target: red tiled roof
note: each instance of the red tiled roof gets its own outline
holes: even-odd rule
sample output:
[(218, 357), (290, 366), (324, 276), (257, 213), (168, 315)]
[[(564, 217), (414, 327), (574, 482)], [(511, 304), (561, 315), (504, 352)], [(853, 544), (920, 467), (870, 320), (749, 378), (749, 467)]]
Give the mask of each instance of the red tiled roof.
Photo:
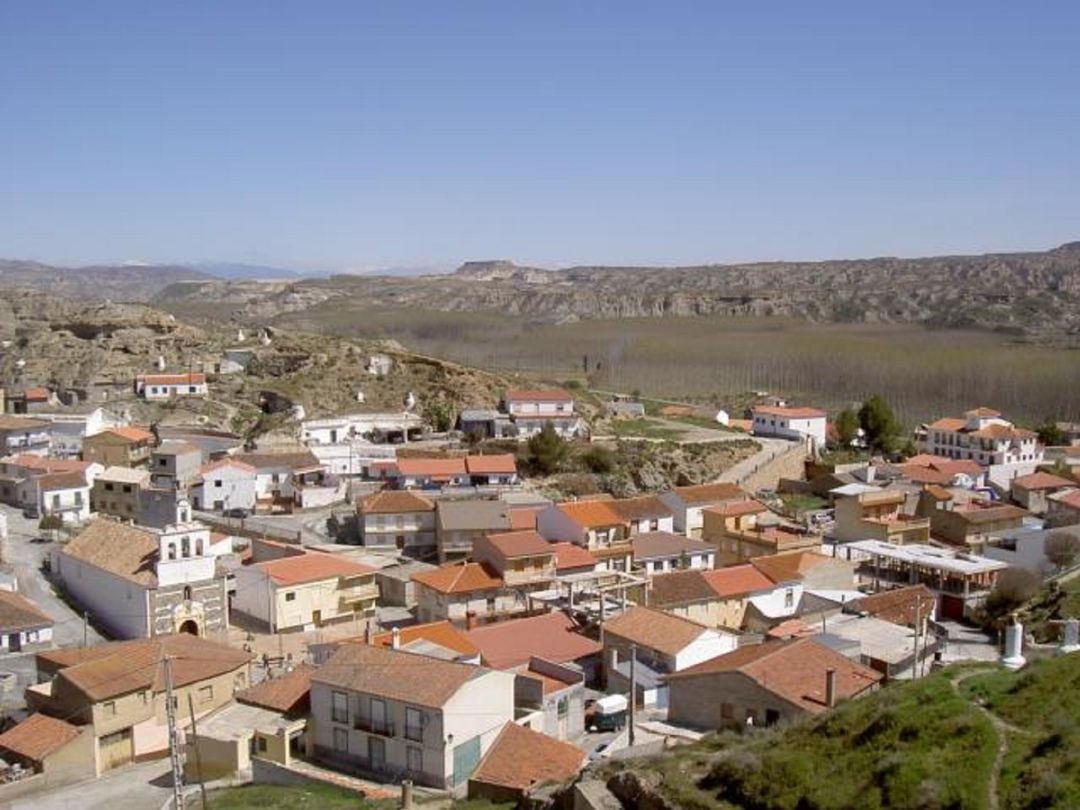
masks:
[(533, 655), (558, 664), (566, 663), (599, 653), (602, 648), (599, 643), (578, 633), (577, 627), (571, 618), (561, 612), (556, 611), (536, 616), (516, 619), (485, 625), (465, 632), (466, 637), (480, 649), (483, 662), (495, 669), (509, 669), (526, 663)]
[(561, 389), (541, 390), (507, 390), (505, 397), (506, 401), (564, 402), (568, 402), (573, 400), (572, 396), (566, 391)]
[(739, 672), (755, 681), (759, 686), (814, 714), (827, 710), (825, 690), (826, 672), (832, 669), (836, 674), (836, 695), (838, 699), (857, 696), (877, 684), (883, 676), (871, 669), (856, 663), (810, 638), (797, 638), (792, 640), (745, 646), (666, 677), (669, 682), (727, 672)]
[(669, 517), (673, 517), (673, 511), (659, 497), (652, 495), (647, 495), (630, 498), (619, 499), (608, 502), (612, 509), (626, 521)]
[(604, 636), (611, 634), (668, 655), (675, 655), (697, 639), (710, 628), (693, 621), (661, 611), (635, 605), (617, 617), (601, 625)]
[(752, 499), (747, 499), (717, 506), (707, 507), (702, 511), (726, 517), (732, 517), (750, 514), (758, 514), (770, 511), (768, 507), (756, 500)]
[(50, 627), (54, 624), (54, 620), (33, 602), (19, 594), (10, 591), (0, 590), (0, 632), (9, 633), (41, 627)]
[(355, 562), (336, 555), (319, 552), (308, 552), (299, 555), (258, 563), (253, 566), (265, 572), (275, 585), (284, 586), (300, 584), (341, 577), (350, 577), (374, 574), (375, 568)]
[(535, 529), (537, 524), (537, 516), (540, 510), (535, 507), (515, 507), (510, 509), (509, 514), (512, 530), (520, 530)]
[(802, 579), (807, 571), (822, 564), (829, 562), (831, 558), (818, 553), (807, 551), (797, 551), (757, 557), (750, 560), (750, 564), (774, 583), (788, 582)]
[(39, 402), (48, 400), (50, 393), (48, 388), (43, 386), (36, 386), (25, 390), (24, 397), (27, 401), (34, 401)]
[(513, 474), (517, 472), (516, 460), (513, 454), (499, 454), (495, 455), (471, 455), (466, 457), (465, 462), (467, 471), (471, 474), (481, 475), (502, 474)]
[(597, 560), (588, 550), (576, 544), (567, 542), (558, 542), (552, 544), (556, 557), (556, 570), (560, 572), (571, 569), (584, 568), (594, 568)]
[(363, 514), (388, 514), (430, 512), (435, 511), (435, 504), (428, 498), (408, 490), (399, 491), (395, 490), (385, 490), (370, 495), (361, 502), (359, 511)]
[(261, 707), (286, 714), (297, 714), (306, 713), (309, 705), (311, 678), (317, 668), (309, 664), (300, 664), (291, 671), (278, 677), (269, 679), (236, 694), (235, 698), (238, 702)]
[(557, 508), (578, 525), (589, 528), (617, 525), (624, 524), (624, 519), (612, 506), (612, 500), (583, 500), (557, 504)]
[(190, 373), (161, 374), (141, 375), (144, 385), (197, 385), (206, 383), (206, 374), (190, 372)]
[(676, 487), (672, 490), (682, 501), (689, 505), (698, 505), (744, 498), (745, 494), (739, 485), (731, 483), (714, 483), (690, 486)]
[(478, 563), (454, 563), (430, 571), (414, 574), (412, 578), (414, 582), (446, 594), (455, 594), (498, 589), (504, 586), (503, 579), (488, 570), (486, 566)]
[(729, 598), (753, 593), (766, 590), (772, 590), (776, 584), (752, 565), (748, 563), (713, 570), (703, 572), (704, 579), (717, 595), (723, 598)]
[(966, 420), (961, 418), (956, 418), (944, 417), (928, 425), (928, 428), (942, 431), (951, 432), (959, 431), (965, 428), (967, 424)]
[(466, 466), (464, 458), (397, 458), (397, 469), (402, 476), (430, 476), (434, 478), (457, 476), (462, 476), (466, 474)]
[(759, 406), (755, 406), (751, 409), (755, 414), (759, 413), (764, 415), (803, 419), (804, 418), (826, 418), (826, 412), (820, 409), (805, 407)]
[(1054, 494), (1051, 498), (1056, 504), (1080, 511), (1080, 489)]
[(551, 555), (555, 553), (552, 545), (534, 530), (524, 530), (526, 531), (507, 532), (487, 534), (486, 540), (505, 558), (524, 557), (533, 557)]
[(882, 620), (905, 626), (915, 626), (916, 603), (921, 619), (927, 618), (936, 605), (936, 597), (926, 586), (919, 585), (889, 590), (850, 601), (845, 606), (845, 610), (864, 613)]
[(0, 750), (10, 752), (18, 756), (40, 764), (44, 759), (80, 735), (79, 728), (64, 721), (35, 712), (22, 722), (0, 735)]
[(1037, 438), (1037, 434), (1032, 431), (1011, 426), (996, 424), (992, 424), (973, 432), (969, 435), (978, 438), (1001, 439), (1033, 439)]
[(1054, 489), (1077, 486), (1076, 482), (1053, 474), (1042, 472), (1036, 472), (1031, 474), (1017, 477), (1012, 480), (1012, 485), (1031, 491)]
[(986, 418), (996, 418), (1001, 416), (1000, 412), (994, 409), (986, 407), (979, 407), (966, 411), (964, 415), (967, 417)]
[(204, 475), (219, 469), (231, 467), (255, 474), (256, 468), (250, 465), (231, 458), (223, 458), (200, 467), (200, 474)]
[(546, 784), (567, 782), (575, 778), (585, 764), (585, 754), (580, 748), (526, 728), (513, 722), (507, 722), (470, 778), (470, 782), (495, 786), (503, 790), (519, 791), (526, 795), (534, 788)]
[(42, 475), (37, 478), (38, 487), (42, 491), (47, 492), (59, 490), (74, 489), (88, 487), (85, 475), (81, 472), (75, 471), (71, 472), (58, 472)]
[(29, 454), (20, 454), (13, 456), (2, 459), (6, 463), (26, 468), (35, 473), (64, 473), (75, 472), (84, 473), (90, 467), (93, 462), (65, 459), (47, 458)]
[(709, 602), (717, 600), (718, 596), (706, 579), (703, 572), (699, 570), (683, 570), (653, 576), (650, 581), (648, 600), (650, 606), (663, 608), (684, 605), (696, 602)]
[(116, 435), (133, 442), (149, 442), (154, 441), (154, 434), (147, 430), (137, 427), (129, 426), (123, 427), (116, 427), (105, 430), (104, 433), (110, 433)]
[[(479, 655), (480, 650), (464, 633), (455, 628), (451, 622), (444, 620), (399, 628), (398, 633), (399, 643), (403, 646), (422, 639), (470, 658)], [(372, 642), (375, 646), (392, 647), (393, 631), (373, 635)]]

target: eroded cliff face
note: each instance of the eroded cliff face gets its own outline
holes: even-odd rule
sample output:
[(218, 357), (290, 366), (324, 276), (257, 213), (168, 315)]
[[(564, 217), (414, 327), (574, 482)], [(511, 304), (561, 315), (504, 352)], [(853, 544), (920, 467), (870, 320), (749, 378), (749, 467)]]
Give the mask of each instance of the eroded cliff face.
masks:
[(469, 262), (453, 275), (408, 278), (342, 276), (289, 283), (231, 282), (191, 282), (168, 287), (157, 300), (165, 306), (210, 300), (229, 307), (231, 316), (246, 322), (271, 321), (280, 315), (317, 309), (333, 317), (336, 311), (406, 308), (442, 311), (488, 311), (552, 322), (594, 318), (689, 316), (792, 316), (819, 322), (907, 322), (931, 325), (1005, 330), (1056, 342), (1080, 341), (1080, 250), (1067, 246), (1049, 252), (907, 259), (888, 258), (810, 263), (778, 263), (668, 268), (579, 267), (556, 271), (517, 266), (507, 261)]

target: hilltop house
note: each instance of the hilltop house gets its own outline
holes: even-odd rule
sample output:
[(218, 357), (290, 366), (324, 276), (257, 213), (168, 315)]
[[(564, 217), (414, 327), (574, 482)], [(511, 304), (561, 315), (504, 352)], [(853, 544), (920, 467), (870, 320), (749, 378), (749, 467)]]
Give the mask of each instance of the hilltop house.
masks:
[(582, 432), (581, 419), (574, 413), (574, 401), (571, 395), (563, 390), (508, 390), (503, 399), (503, 410), (508, 413), (514, 425), (519, 438), (526, 439), (540, 432), (546, 424), (550, 423), (558, 434), (564, 438), (574, 438)]
[(149, 401), (159, 401), (182, 397), (198, 397), (205, 398), (208, 394), (206, 375), (202, 373), (187, 372), (183, 373), (139, 375), (135, 378), (134, 390), (136, 394)]
[(99, 518), (61, 548), (53, 551), (52, 570), (72, 599), (95, 617), (95, 621), (118, 638), (147, 638), (179, 633), (203, 635), (226, 631), (229, 623), (225, 573), (219, 571), (209, 527), (191, 522), (188, 514), (179, 514), (175, 523), (161, 530), (141, 527)]
[(761, 405), (752, 407), (753, 434), (757, 436), (768, 436), (807, 441), (812, 450), (819, 450), (826, 445), (826, 424), (827, 416), (825, 412), (816, 408)]
[(779, 722), (822, 713), (842, 700), (861, 696), (876, 690), (883, 675), (830, 649), (812, 638), (798, 639), (745, 646), (667, 676), (666, 681), (670, 694), (668, 721), (674, 724), (702, 729), (732, 729), (750, 726), (770, 726)]
[(339, 769), (385, 779), (409, 778), (419, 784), (460, 793), (505, 724), (514, 720), (514, 675), (468, 664), (446, 661), (380, 646), (343, 644), (311, 678), (311, 720), (309, 726), (315, 756)]
[(1002, 418), (1000, 412), (989, 408), (977, 408), (966, 412), (962, 418), (942, 418), (928, 425), (921, 435), (920, 442), (925, 452), (957, 459), (971, 459), (988, 469), (990, 481), (1006, 488), (1010, 479), (1034, 472), (1043, 459), (1043, 451), (1038, 442), (1038, 435), (1032, 431), (1018, 428), (1012, 423)]

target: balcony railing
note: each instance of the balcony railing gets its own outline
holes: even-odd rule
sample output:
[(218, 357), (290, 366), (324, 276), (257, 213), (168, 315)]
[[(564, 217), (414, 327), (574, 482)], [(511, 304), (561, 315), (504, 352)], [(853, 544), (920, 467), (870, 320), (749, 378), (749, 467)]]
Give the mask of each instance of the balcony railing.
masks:
[(384, 720), (379, 720), (363, 717), (356, 717), (353, 724), (355, 729), (367, 733), (385, 737), (391, 737), (395, 736), (395, 725), (392, 721)]

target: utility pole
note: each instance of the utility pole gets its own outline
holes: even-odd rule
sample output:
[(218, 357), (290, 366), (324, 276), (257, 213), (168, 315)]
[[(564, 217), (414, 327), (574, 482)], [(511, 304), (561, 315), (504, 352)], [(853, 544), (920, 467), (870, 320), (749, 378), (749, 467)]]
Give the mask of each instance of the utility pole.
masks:
[(630, 688), (629, 711), (628, 740), (628, 744), (632, 747), (635, 743), (636, 700), (636, 666), (637, 644), (632, 644), (630, 648)]
[(88, 611), (83, 611), (82, 620), (83, 618), (83, 638), (82, 647), (85, 648), (88, 646)]
[(193, 698), (190, 689), (187, 696), (188, 700), (189, 712), (191, 722), (192, 736), (194, 740), (194, 749), (196, 762), (196, 766), (202, 801), (202, 810), (206, 810), (209, 806), (207, 798), (207, 792), (203, 776), (201, 762), (201, 754), (198, 741), (196, 722), (193, 706)]
[(163, 662), (166, 689), (167, 713), (167, 724), (169, 743), (169, 750), (173, 779), (173, 804), (174, 810), (183, 810), (184, 806), (183, 793), (183, 777), (177, 740), (176, 708), (174, 704), (175, 698), (173, 688), (173, 680), (171, 662), (171, 657), (165, 656)]
[(920, 618), (920, 613), (921, 601), (917, 592), (915, 598), (914, 624), (915, 624), (914, 652), (913, 675), (913, 679), (917, 678), (919, 673), (919, 652)]

